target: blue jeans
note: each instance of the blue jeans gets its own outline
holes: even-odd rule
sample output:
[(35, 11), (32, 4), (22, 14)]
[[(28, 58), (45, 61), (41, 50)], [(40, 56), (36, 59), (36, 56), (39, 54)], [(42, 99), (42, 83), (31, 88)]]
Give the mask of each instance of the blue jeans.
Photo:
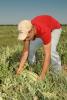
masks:
[[(56, 50), (57, 44), (58, 44), (61, 33), (62, 29), (60, 28), (61, 29), (56, 29), (51, 32), (51, 63), (54, 70), (61, 70), (62, 69), (61, 65), (61, 61), (58, 53)], [(43, 45), (43, 41), (39, 38), (36, 38), (36, 39), (32, 41), (31, 39), (30, 43), (29, 54), (28, 61), (32, 64), (37, 61), (36, 60), (35, 54), (37, 49), (42, 45)]]

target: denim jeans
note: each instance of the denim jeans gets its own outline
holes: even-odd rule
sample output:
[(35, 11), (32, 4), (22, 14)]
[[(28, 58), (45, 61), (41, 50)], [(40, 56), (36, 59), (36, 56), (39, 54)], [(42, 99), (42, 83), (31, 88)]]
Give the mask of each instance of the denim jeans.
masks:
[[(61, 33), (62, 29), (60, 28), (61, 29), (56, 29), (51, 32), (51, 63), (54, 70), (61, 70), (62, 69), (61, 65), (61, 61), (58, 53), (56, 49), (57, 49), (57, 44), (58, 44)], [(30, 44), (29, 52), (28, 61), (32, 64), (37, 61), (36, 60), (35, 54), (37, 49), (42, 45), (43, 45), (43, 43), (42, 39), (38, 38), (36, 38), (36, 39), (32, 41), (31, 39)]]

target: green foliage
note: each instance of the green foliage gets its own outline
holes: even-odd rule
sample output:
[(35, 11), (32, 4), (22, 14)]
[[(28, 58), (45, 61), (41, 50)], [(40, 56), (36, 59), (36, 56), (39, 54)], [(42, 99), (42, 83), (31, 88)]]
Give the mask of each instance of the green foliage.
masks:
[[(2, 47), (0, 50), (0, 98), (3, 100), (35, 100), (33, 99), (36, 95), (38, 98), (38, 100), (66, 100), (67, 96), (66, 94), (67, 92), (67, 80), (64, 75), (63, 73), (58, 73), (56, 74), (51, 71), (48, 71), (47, 75), (46, 76), (44, 81), (40, 81), (38, 80), (37, 82), (36, 77), (38, 75), (33, 72), (29, 72), (31, 71), (27, 70), (27, 67), (29, 67), (29, 64), (27, 63), (26, 62), (25, 69), (21, 74), (17, 76), (15, 72), (16, 68), (18, 67), (19, 61), (19, 56), (21, 53), (22, 46), (20, 45), (18, 45), (12, 48), (7, 47), (5, 48)], [(37, 66), (39, 66), (38, 64)]]
[(17, 35), (18, 35), (17, 26), (15, 26), (17, 25), (13, 26), (8, 25), (10, 26), (6, 25), (3, 25), (5, 26), (0, 26), (0, 46), (15, 46), (13, 45), (18, 44)]
[[(34, 100), (35, 96), (36, 98), (37, 96), (38, 100), (67, 100), (67, 76), (64, 75), (64, 73), (57, 73), (57, 74), (52, 72), (51, 70), (47, 72), (46, 76), (44, 81), (37, 81), (36, 78), (38, 76), (36, 75), (41, 73), (43, 57), (43, 49), (42, 47), (38, 49), (36, 53), (37, 59), (37, 64), (29, 65), (27, 61), (25, 65), (25, 70), (19, 75), (17, 77), (16, 72), (16, 70), (19, 64), (20, 59), (22, 50), (23, 48), (22, 46), (23, 44), (17, 40), (18, 33), (17, 28), (17, 26), (12, 26), (12, 25), (10, 26), (0, 26), (0, 100)], [(57, 49), (60, 55), (62, 62), (62, 64), (67, 64), (67, 26), (65, 25), (66, 26), (62, 26), (63, 30), (61, 35)], [(30, 68), (34, 69), (33, 70), (33, 72), (30, 72)], [(35, 74), (36, 72), (37, 74)]]

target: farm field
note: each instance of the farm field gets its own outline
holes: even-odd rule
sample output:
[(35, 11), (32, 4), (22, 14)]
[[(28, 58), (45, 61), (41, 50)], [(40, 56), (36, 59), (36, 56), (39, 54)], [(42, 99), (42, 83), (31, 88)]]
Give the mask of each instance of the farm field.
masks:
[[(61, 58), (62, 64), (63, 67), (64, 65), (63, 72), (61, 73), (56, 73), (52, 72), (50, 64), (50, 68), (46, 75), (45, 80), (43, 81), (36, 80), (37, 74), (39, 75), (41, 73), (41, 69), (43, 57), (43, 51), (42, 47), (37, 50), (37, 57), (38, 61), (37, 65), (29, 65), (27, 61), (25, 65), (25, 70), (19, 75), (17, 76), (15, 72), (19, 64), (19, 61), (23, 47), (23, 43), (17, 40), (18, 33), (16, 25), (0, 25), (0, 100), (67, 100), (67, 25), (63, 25), (62, 28), (63, 29), (62, 32), (57, 49)], [(38, 99), (33, 98), (36, 96)], [(31, 67), (33, 71), (30, 71)]]

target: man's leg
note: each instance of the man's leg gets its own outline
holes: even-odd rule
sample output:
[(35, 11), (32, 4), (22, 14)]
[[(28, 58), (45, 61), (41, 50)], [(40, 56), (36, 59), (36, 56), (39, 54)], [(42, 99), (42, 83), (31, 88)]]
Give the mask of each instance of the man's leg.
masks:
[(32, 64), (36, 62), (36, 58), (35, 55), (36, 51), (42, 44), (42, 40), (39, 38), (34, 39), (36, 40), (30, 41), (30, 44), (29, 53), (28, 60), (30, 64)]
[(62, 69), (61, 65), (61, 61), (58, 53), (56, 49), (57, 49), (57, 44), (58, 44), (61, 33), (62, 29), (56, 29), (52, 31), (51, 36), (52, 34), (51, 47), (51, 59), (52, 67), (54, 71), (58, 71)]

